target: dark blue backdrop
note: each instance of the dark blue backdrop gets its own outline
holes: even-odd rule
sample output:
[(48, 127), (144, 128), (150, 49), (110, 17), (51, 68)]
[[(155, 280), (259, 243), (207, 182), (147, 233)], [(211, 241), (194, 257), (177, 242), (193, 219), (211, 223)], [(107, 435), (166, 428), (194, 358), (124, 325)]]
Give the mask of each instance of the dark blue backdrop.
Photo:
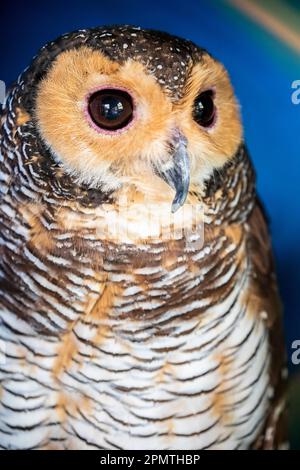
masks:
[(300, 230), (299, 205), (299, 182), (300, 170), (299, 155), (300, 107), (291, 103), (291, 82), (300, 78), (300, 57), (256, 25), (231, 9), (222, 0), (206, 1), (202, 0), (142, 1), (132, 0), (107, 2), (91, 0), (66, 2), (54, 0), (44, 3), (28, 1), (6, 3), (1, 9), (0, 55), (1, 61), (0, 78), (8, 83), (14, 79), (28, 63), (41, 45), (61, 34), (74, 29), (114, 23), (127, 23), (164, 30), (186, 37), (205, 47), (224, 63), (229, 70), (241, 104), (247, 142), (258, 173), (258, 188), (272, 220), (272, 230), (282, 296), (284, 301), (287, 343), (289, 350), (292, 340), (300, 338), (299, 292), (300, 288), (300, 248), (298, 243)]

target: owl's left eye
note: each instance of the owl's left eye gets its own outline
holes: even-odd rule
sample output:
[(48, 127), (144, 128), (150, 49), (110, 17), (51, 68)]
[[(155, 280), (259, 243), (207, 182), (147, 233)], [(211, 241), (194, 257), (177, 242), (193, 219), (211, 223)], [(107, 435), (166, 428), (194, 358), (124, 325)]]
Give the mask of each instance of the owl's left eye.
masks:
[(133, 104), (131, 96), (126, 92), (122, 90), (112, 89), (103, 89), (96, 92), (89, 97), (88, 106), (88, 112), (93, 122), (96, 126), (105, 130), (113, 131), (121, 129), (127, 126), (133, 118)]
[(216, 109), (214, 103), (214, 98), (212, 90), (208, 90), (198, 95), (194, 102), (193, 114), (193, 118), (200, 126), (205, 127), (210, 127), (214, 123), (215, 119)]

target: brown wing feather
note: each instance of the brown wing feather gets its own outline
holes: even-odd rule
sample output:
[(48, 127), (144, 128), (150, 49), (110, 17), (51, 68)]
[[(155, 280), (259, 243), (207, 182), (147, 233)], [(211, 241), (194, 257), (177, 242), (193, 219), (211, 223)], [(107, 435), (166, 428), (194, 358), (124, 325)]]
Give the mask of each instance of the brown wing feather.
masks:
[(253, 447), (257, 449), (277, 449), (287, 442), (287, 431), (285, 398), (286, 392), (286, 361), (282, 322), (282, 308), (279, 296), (274, 266), (271, 243), (266, 218), (260, 201), (258, 201), (248, 221), (248, 252), (252, 263), (251, 278), (251, 297), (258, 308), (259, 312), (263, 311), (267, 314), (266, 318), (267, 326), (269, 330), (269, 337), (271, 353), (271, 385), (274, 390), (274, 395), (272, 399), (269, 414), (264, 431), (255, 443)]

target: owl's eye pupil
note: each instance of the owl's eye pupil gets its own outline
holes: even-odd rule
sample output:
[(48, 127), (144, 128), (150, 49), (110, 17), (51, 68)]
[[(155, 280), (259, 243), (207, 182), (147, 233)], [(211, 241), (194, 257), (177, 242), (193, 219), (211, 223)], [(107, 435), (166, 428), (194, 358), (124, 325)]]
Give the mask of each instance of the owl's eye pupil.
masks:
[(215, 113), (216, 111), (213, 98), (213, 90), (208, 90), (199, 94), (194, 103), (193, 114), (193, 118), (200, 126), (205, 127), (210, 127), (213, 123), (215, 119)]
[(126, 127), (132, 119), (133, 115), (133, 104), (131, 96), (125, 91), (114, 89), (103, 89), (96, 92), (90, 96), (88, 106), (88, 112), (93, 122), (100, 128), (113, 131)]
[(109, 120), (115, 120), (119, 118), (122, 114), (124, 111), (124, 106), (122, 102), (119, 98), (117, 98), (114, 96), (106, 96), (108, 97), (103, 97), (101, 102), (100, 103), (100, 111), (99, 109), (100, 115)]

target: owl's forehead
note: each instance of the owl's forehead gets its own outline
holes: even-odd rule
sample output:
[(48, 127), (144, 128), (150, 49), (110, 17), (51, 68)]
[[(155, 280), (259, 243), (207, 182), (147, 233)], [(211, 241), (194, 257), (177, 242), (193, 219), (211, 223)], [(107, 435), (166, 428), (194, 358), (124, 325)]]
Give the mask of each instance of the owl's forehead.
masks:
[(92, 42), (97, 43), (104, 53), (112, 59), (119, 61), (123, 61), (131, 58), (143, 64), (158, 80), (160, 84), (164, 85), (174, 92), (181, 90), (185, 83), (187, 74), (191, 64), (197, 57), (195, 56), (201, 56), (202, 50), (196, 47), (193, 43), (171, 35), (162, 32), (131, 27), (114, 27), (102, 30), (92, 32)]
[[(143, 29), (138, 27), (128, 26), (113, 26), (82, 30), (64, 35), (43, 47), (40, 53), (42, 55), (46, 54), (48, 60), (53, 60), (62, 52), (73, 48), (77, 48), (83, 45), (99, 51), (111, 59), (120, 63), (124, 62), (129, 59), (133, 59), (143, 64), (148, 71), (155, 77), (162, 86), (168, 88), (172, 93), (174, 97), (180, 97), (184, 87), (191, 64), (200, 61), (204, 50), (200, 48), (190, 41), (158, 31)], [(37, 59), (39, 62), (39, 55)]]

